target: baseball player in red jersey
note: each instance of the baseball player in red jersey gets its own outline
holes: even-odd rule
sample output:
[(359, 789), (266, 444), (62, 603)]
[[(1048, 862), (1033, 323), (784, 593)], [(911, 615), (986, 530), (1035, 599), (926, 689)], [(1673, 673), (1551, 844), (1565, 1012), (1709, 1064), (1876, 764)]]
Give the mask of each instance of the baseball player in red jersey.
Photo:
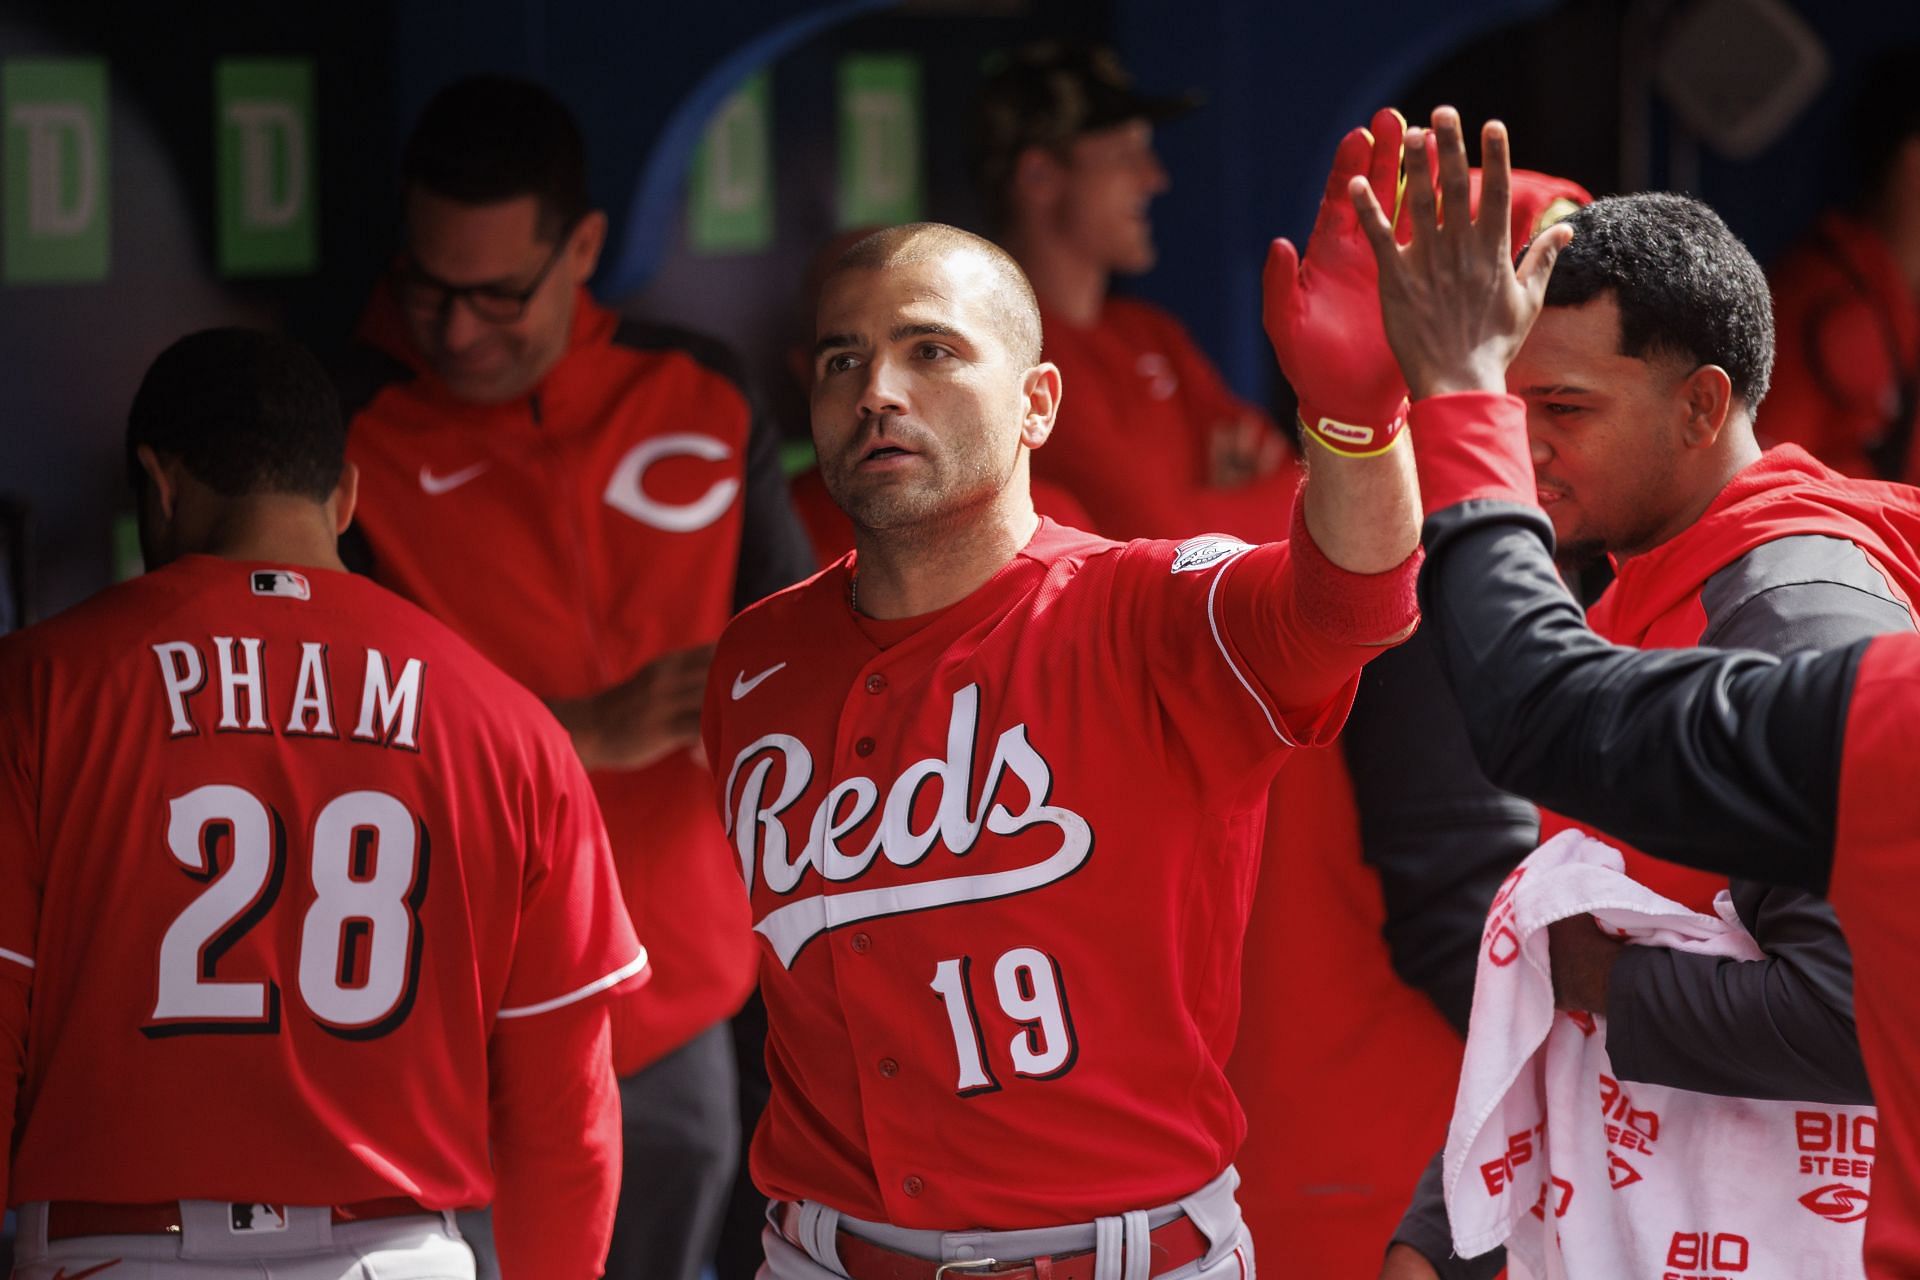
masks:
[(602, 994), (640, 975), (646, 962), (624, 910), (594, 796), (564, 732), (534, 699), (427, 614), (340, 567), (334, 541), (353, 511), (357, 475), (342, 465), (345, 427), (326, 375), (298, 346), (264, 334), (225, 329), (188, 337), (158, 358), (133, 405), (128, 433), (151, 572), (0, 644), (0, 1129), (15, 1139), (1, 1194), (20, 1211), (17, 1276), (30, 1280), (126, 1274), (429, 1277), (474, 1275), (449, 1211), (490, 1201), (508, 1275), (597, 1277), (609, 1236), (619, 1163), (618, 1113)]
[(1233, 1199), (1232, 1157), (1244, 1124), (1222, 1071), (1237, 1013), (1240, 951), (1269, 780), (1294, 746), (1328, 742), (1341, 724), (1362, 663), (1412, 629), (1406, 592), (1416, 561), (1407, 450), (1386, 444), (1359, 458), (1320, 445), (1290, 540), (1254, 547), (1223, 536), (1118, 544), (1037, 518), (1028, 495), (1028, 452), (1044, 444), (1063, 393), (1058, 369), (1041, 362), (1038, 310), (1020, 269), (994, 245), (952, 228), (925, 224), (883, 231), (849, 250), (821, 294), (812, 418), (825, 481), (856, 524), (857, 549), (810, 580), (746, 611), (722, 636), (707, 697), (706, 739), (761, 941), (773, 1095), (752, 1149), (755, 1180), (775, 1200), (766, 1274), (781, 1279), (955, 1276), (990, 1268), (1019, 1277), (1250, 1276), (1253, 1254)]

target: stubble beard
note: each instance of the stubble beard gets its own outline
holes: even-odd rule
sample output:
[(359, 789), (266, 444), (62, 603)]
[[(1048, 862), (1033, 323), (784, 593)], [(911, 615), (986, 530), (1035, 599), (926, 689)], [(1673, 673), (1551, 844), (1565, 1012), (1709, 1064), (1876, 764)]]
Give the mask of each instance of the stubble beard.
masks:
[(847, 470), (822, 471), (830, 495), (856, 527), (887, 542), (915, 545), (933, 541), (965, 523), (990, 503), (1006, 482), (990, 457), (938, 458), (919, 455), (931, 473), (923, 478), (860, 479)]

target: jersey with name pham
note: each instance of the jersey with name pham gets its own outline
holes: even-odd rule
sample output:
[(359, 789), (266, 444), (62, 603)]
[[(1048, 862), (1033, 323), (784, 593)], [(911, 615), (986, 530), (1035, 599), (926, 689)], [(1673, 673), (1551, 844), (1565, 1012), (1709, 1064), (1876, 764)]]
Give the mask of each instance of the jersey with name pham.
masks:
[(489, 1201), (487, 1045), (497, 1017), (543, 1016), (641, 973), (646, 964), (621, 901), (594, 797), (565, 735), (540, 704), (429, 615), (359, 577), (194, 556), (108, 591), (62, 616), (0, 642), (0, 964), (29, 967), (32, 989), (10, 1198), (147, 1203), (182, 1198), (328, 1204), (407, 1194), (435, 1209)]
[[(1044, 522), (1029, 546), (984, 587), (941, 613), (899, 624), (856, 619), (848, 605), (849, 558), (744, 613), (722, 638), (708, 692), (707, 742), (762, 943), (772, 1097), (752, 1151), (756, 1183), (776, 1198), (819, 1200), (856, 1216), (923, 1228), (1034, 1227), (1165, 1203), (1201, 1187), (1229, 1163), (1244, 1126), (1222, 1071), (1237, 1015), (1240, 950), (1256, 867), (1266, 786), (1290, 745), (1326, 742), (1344, 718), (1361, 658), (1341, 649), (1333, 665), (1280, 601), (1291, 589), (1291, 548), (1214, 539), (1118, 544)], [(1292, 706), (1286, 693), (1307, 669), (1321, 672), (1312, 698)]]

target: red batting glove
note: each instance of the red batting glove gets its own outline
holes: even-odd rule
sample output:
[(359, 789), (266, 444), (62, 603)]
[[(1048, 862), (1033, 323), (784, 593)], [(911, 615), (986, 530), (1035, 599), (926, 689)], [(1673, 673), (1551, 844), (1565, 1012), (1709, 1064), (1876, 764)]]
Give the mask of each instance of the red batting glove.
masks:
[(1341, 139), (1303, 262), (1288, 239), (1273, 241), (1264, 271), (1264, 325), (1282, 369), (1299, 396), (1301, 429), (1331, 451), (1349, 456), (1368, 457), (1389, 449), (1406, 423), (1407, 389), (1384, 333), (1379, 300), (1376, 262), (1346, 190), (1352, 178), (1365, 175), (1383, 209), (1396, 209), (1405, 121), (1390, 107), (1374, 114), (1371, 131), (1358, 127)]

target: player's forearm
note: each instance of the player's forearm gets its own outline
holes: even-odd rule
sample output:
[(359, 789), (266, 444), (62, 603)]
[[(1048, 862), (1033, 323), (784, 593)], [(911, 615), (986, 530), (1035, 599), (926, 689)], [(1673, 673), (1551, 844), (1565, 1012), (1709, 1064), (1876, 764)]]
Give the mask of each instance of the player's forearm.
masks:
[(1402, 442), (1373, 457), (1353, 457), (1335, 453), (1310, 439), (1307, 448), (1308, 479), (1302, 494), (1307, 525), (1317, 545), (1335, 565), (1356, 574), (1385, 573), (1405, 562), (1420, 542), (1420, 500), (1411, 451)]
[(592, 1278), (602, 1275), (618, 1193), (621, 1158), (620, 1107), (612, 1066), (610, 1031), (605, 1006), (596, 1004), (499, 1024), (489, 1053), (492, 1072), (491, 1139), (496, 1176), (493, 1227), (503, 1280)]
[(1420, 587), (1427, 626), (1434, 629), (1480, 761), (1495, 784), (1598, 827), (1651, 853), (1688, 865), (1824, 891), (1831, 862), (1841, 723), (1833, 708), (1845, 708), (1861, 649), (1798, 657), (1784, 664), (1760, 655), (1619, 650), (1593, 635), (1555, 572), (1548, 550), (1550, 530), (1537, 509), (1487, 503), (1458, 505), (1436, 513), (1427, 524), (1428, 561)]

